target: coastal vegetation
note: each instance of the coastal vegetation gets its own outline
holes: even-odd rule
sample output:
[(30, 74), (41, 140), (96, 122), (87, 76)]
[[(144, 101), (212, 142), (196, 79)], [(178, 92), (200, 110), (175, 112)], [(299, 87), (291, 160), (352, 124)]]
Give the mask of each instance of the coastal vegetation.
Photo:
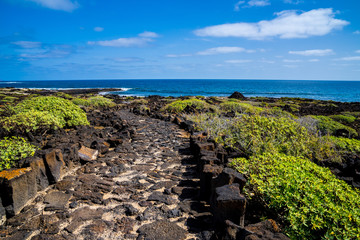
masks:
[(191, 107), (192, 109), (201, 111), (208, 110), (210, 109), (211, 105), (202, 100), (194, 98), (190, 98), (192, 99), (178, 100), (174, 101), (170, 103), (163, 108), (163, 111), (166, 111), (172, 113), (179, 113), (185, 110), (187, 106), (188, 107)]
[(359, 239), (360, 235), (360, 203), (358, 200), (360, 192), (353, 189), (343, 181), (339, 180), (327, 169), (319, 166), (305, 158), (279, 154), (266, 153), (261, 155), (256, 155), (249, 158), (240, 158), (236, 159), (232, 162), (232, 166), (248, 177), (248, 190), (261, 197), (265, 204), (270, 208), (274, 209), (280, 214), (287, 226), (285, 230), (292, 239)]
[(62, 98), (51, 96), (40, 96), (26, 99), (14, 106), (8, 106), (5, 115), (7, 115), (0, 122), (3, 128), (9, 132), (13, 130), (24, 132), (35, 131), (43, 131), (49, 129), (56, 129), (66, 127), (70, 127), (78, 125), (89, 125), (85, 112), (81, 108), (74, 104), (69, 100)]
[[(278, 100), (259, 98), (242, 100), (220, 97), (202, 97), (164, 98), (157, 100), (132, 97), (123, 98), (120, 106), (112, 100), (103, 96), (85, 95), (72, 95), (64, 93), (56, 93), (55, 96), (35, 96), (6, 98), (0, 110), (1, 119), (0, 124), (7, 137), (0, 140), (0, 170), (18, 167), (17, 163), (23, 158), (34, 155), (38, 147), (26, 140), (28, 133), (42, 134), (61, 128), (69, 128), (80, 125), (89, 125), (85, 111), (89, 112), (97, 108), (108, 108), (116, 106), (128, 107), (131, 111), (146, 114), (154, 113), (165, 115), (164, 119), (171, 119), (175, 114), (193, 122), (196, 130), (206, 132), (207, 137), (223, 147), (226, 151), (235, 152), (237, 157), (230, 160), (229, 165), (244, 175), (248, 180), (245, 189), (248, 201), (255, 201), (262, 204), (269, 212), (276, 213), (276, 220), (280, 222), (288, 236), (294, 239), (360, 239), (360, 192), (332, 173), (326, 165), (346, 164), (349, 159), (359, 159), (360, 150), (359, 129), (359, 112), (339, 109), (334, 102), (325, 102), (300, 99), (283, 98)], [(338, 111), (320, 115), (315, 111), (330, 108)], [(313, 106), (315, 110), (309, 110), (309, 104)], [(267, 218), (266, 211), (262, 217)]]
[(71, 101), (75, 104), (80, 106), (96, 108), (103, 107), (113, 107), (116, 105), (111, 99), (103, 97), (104, 96), (92, 96), (94, 97), (84, 98), (73, 98)]
[[(356, 118), (349, 114), (328, 116), (322, 116), (310, 115), (297, 117), (273, 104), (263, 104), (264, 107), (235, 100), (222, 100), (219, 106), (220, 111), (216, 113), (184, 114), (185, 118), (194, 122), (197, 130), (206, 132), (208, 137), (213, 139), (227, 149), (238, 152), (242, 157), (231, 160), (230, 165), (246, 176), (248, 180), (246, 190), (249, 199), (259, 201), (271, 211), (277, 213), (279, 221), (284, 224), (286, 233), (293, 239), (360, 239), (360, 205), (357, 199), (360, 197), (360, 192), (335, 176), (329, 169), (318, 165), (322, 161), (338, 163), (344, 162), (350, 154), (358, 154), (360, 150), (360, 141), (353, 138), (358, 136), (356, 130), (343, 124), (352, 123)], [(226, 112), (236, 112), (234, 116), (228, 117)]]
[(17, 165), (17, 161), (24, 158), (29, 156), (33, 156), (34, 154), (37, 149), (37, 147), (27, 142), (24, 138), (20, 137), (5, 137), (4, 139), (0, 140), (0, 171), (14, 167)]

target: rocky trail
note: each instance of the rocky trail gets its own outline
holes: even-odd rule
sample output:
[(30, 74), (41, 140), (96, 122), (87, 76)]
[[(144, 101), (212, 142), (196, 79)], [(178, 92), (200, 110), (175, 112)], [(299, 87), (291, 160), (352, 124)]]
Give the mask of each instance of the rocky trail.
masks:
[(97, 159), (75, 168), (56, 183), (37, 193), (35, 199), (22, 210), (20, 214), (7, 220), (6, 224), (0, 231), (0, 239), (132, 239), (207, 239), (211, 234), (211, 222), (212, 217), (209, 206), (198, 200), (199, 182), (196, 172), (196, 165), (190, 151), (189, 134), (172, 123), (133, 114), (126, 110), (121, 110), (117, 113), (131, 130), (131, 137), (125, 140), (116, 150), (112, 149), (101, 155)]

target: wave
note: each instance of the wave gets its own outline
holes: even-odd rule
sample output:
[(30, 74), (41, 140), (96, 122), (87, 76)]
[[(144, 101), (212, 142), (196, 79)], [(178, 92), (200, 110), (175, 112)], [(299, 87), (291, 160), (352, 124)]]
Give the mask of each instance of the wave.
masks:
[(1, 82), (0, 80), (0, 84), (18, 84), (23, 82)]

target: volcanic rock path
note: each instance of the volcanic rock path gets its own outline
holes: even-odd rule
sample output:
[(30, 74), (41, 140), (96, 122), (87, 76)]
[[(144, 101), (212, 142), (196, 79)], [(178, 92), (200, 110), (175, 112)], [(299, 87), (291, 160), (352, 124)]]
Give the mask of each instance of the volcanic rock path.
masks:
[(6, 227), (0, 233), (1, 239), (151, 239), (205, 239), (210, 236), (211, 214), (207, 206), (197, 200), (199, 180), (196, 175), (196, 166), (189, 149), (189, 134), (179, 129), (175, 124), (133, 114), (123, 109), (120, 113), (121, 119), (126, 120), (132, 131), (132, 136), (119, 147), (100, 156), (97, 160), (83, 165), (67, 175), (61, 181), (38, 194), (35, 200), (18, 215), (8, 220)]

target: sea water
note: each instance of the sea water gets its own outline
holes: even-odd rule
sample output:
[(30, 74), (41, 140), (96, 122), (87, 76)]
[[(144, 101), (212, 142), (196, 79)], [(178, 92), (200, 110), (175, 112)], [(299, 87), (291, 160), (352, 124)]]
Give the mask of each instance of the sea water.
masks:
[(0, 88), (6, 87), (25, 88), (48, 89), (101, 88), (121, 88), (121, 91), (110, 92), (110, 93), (128, 96), (147, 96), (151, 95), (170, 96), (178, 97), (179, 96), (195, 96), (199, 95), (206, 96), (229, 96), (235, 91), (241, 92), (244, 96), (249, 97), (261, 96), (266, 97), (289, 97), (306, 98), (322, 100), (328, 100), (348, 102), (360, 102), (360, 81), (324, 81), (292, 80), (227, 80), (219, 79), (215, 80), (197, 79), (188, 79), (184, 80), (180, 79), (172, 80), (163, 79), (159, 80), (147, 79), (137, 80), (73, 80), (23, 81), (0, 81)]

